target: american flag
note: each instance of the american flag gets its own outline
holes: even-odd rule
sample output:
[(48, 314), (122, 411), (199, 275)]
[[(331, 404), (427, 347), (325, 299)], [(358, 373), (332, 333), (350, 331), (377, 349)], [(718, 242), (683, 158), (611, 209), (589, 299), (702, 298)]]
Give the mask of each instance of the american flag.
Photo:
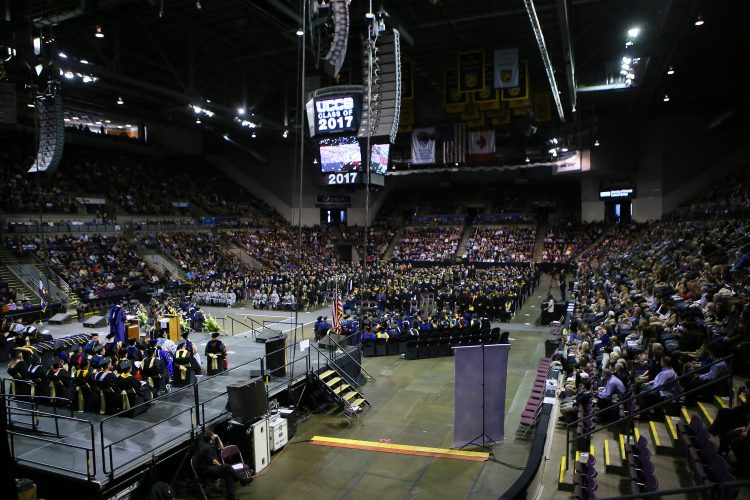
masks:
[(445, 164), (454, 163), (466, 163), (467, 141), (466, 125), (463, 123), (457, 123), (443, 127), (442, 132), (442, 136), (443, 142), (442, 146), (443, 150), (443, 161)]
[(337, 287), (334, 297), (332, 305), (332, 331), (338, 333), (341, 328), (341, 322), (344, 314), (343, 305), (341, 297)]

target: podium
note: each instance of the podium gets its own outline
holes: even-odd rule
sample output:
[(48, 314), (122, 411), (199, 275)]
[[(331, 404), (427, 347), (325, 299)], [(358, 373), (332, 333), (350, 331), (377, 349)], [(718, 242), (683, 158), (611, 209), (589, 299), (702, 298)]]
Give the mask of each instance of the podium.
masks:
[(166, 322), (168, 331), (168, 338), (174, 342), (178, 343), (180, 339), (180, 316), (175, 314), (167, 314), (158, 320), (161, 326)]
[(126, 327), (126, 339), (138, 339), (140, 335), (140, 329), (138, 320), (128, 320)]

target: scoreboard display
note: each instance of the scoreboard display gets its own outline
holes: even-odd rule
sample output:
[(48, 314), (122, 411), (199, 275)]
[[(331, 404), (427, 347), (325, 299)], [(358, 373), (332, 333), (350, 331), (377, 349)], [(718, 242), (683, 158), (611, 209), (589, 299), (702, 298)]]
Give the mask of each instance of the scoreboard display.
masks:
[(361, 96), (349, 95), (341, 95), (333, 97), (322, 97), (314, 99), (314, 135), (324, 135), (355, 131), (359, 128), (359, 123), (361, 103)]

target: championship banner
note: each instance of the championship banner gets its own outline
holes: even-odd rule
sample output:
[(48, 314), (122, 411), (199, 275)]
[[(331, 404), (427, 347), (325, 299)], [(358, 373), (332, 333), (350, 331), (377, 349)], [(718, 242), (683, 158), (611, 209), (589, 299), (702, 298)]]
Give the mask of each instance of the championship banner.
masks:
[(495, 50), (494, 55), (494, 68), (493, 72), (494, 82), (494, 87), (499, 89), (510, 88), (519, 86), (519, 69), (518, 48)]
[[(413, 82), (413, 63), (410, 61), (402, 61), (401, 66), (401, 95), (402, 99), (413, 99), (414, 95)], [(403, 107), (403, 100), (402, 105)]]
[(460, 92), (458, 86), (458, 72), (455, 70), (446, 70), (444, 73), (444, 97), (445, 111), (448, 113), (461, 113), (465, 111), (467, 100), (467, 93)]
[(436, 163), (435, 152), (436, 154), (435, 128), (433, 127), (415, 129), (412, 133), (412, 164), (432, 164)]
[(469, 132), (468, 140), (469, 152), (469, 158), (470, 162), (477, 163), (492, 162), (495, 158), (495, 129), (482, 129), (480, 130), (474, 130)]
[(534, 95), (534, 113), (536, 121), (542, 122), (552, 121), (552, 103), (551, 94), (548, 92), (536, 92)]
[(472, 52), (459, 53), (458, 57), (459, 85), (459, 91), (464, 92), (472, 92), (484, 88), (485, 83), (484, 74), (485, 65), (484, 64), (484, 51), (474, 51)]
[(510, 124), (511, 118), (510, 112), (505, 102), (501, 102), (499, 107), (495, 110), (491, 110), (486, 112), (486, 116), (491, 120), (492, 125), (505, 125)]
[(505, 101), (521, 100), (528, 99), (529, 95), (528, 64), (526, 60), (520, 62), (518, 86), (502, 89), (502, 100)]
[[(500, 99), (500, 91), (493, 87), (491, 66), (486, 66), (484, 73), (485, 82), (483, 88), (473, 93), (473, 102), (479, 104), (488, 104), (496, 106), (499, 105)], [(490, 107), (484, 108), (480, 106), (480, 109), (494, 109)]]
[(461, 113), (461, 121), (469, 121), (478, 119), (480, 117), (480, 113), (476, 105), (472, 104), (467, 105), (465, 113)]

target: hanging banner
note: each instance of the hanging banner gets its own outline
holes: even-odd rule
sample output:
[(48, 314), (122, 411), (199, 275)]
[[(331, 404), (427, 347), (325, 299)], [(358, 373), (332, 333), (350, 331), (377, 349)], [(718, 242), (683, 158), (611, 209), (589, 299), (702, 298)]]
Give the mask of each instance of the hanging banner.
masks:
[[(499, 105), (500, 99), (500, 91), (493, 87), (491, 66), (486, 66), (484, 73), (485, 82), (483, 88), (473, 93), (473, 101), (478, 104), (489, 104), (493, 106)], [(479, 108), (482, 109), (494, 109), (491, 107), (486, 108)]]
[(468, 94), (460, 92), (458, 88), (458, 72), (455, 70), (446, 70), (444, 73), (444, 97), (445, 111), (448, 113), (461, 113), (465, 111), (468, 98), (467, 97)]
[(524, 60), (520, 62), (520, 68), (518, 81), (519, 85), (514, 87), (502, 89), (502, 100), (505, 101), (521, 100), (528, 99), (529, 95), (528, 66), (528, 62)]
[(499, 107), (495, 110), (485, 111), (487, 118), (491, 120), (492, 125), (506, 125), (510, 123), (510, 112), (505, 102), (501, 102)]
[(495, 158), (495, 129), (482, 129), (478, 130), (470, 131), (468, 137), (469, 161), (473, 163), (481, 163), (493, 161)]
[(519, 69), (518, 48), (495, 50), (494, 55), (494, 68), (493, 72), (494, 82), (494, 87), (499, 89), (510, 88), (519, 86)]
[(485, 83), (484, 74), (485, 65), (484, 64), (484, 51), (474, 51), (472, 52), (459, 53), (458, 57), (459, 85), (459, 91), (464, 92), (473, 92), (484, 88)]
[(436, 151), (435, 128), (433, 127), (415, 129), (412, 133), (412, 164), (432, 164), (436, 163), (435, 153)]
[(542, 122), (552, 121), (552, 101), (550, 92), (536, 92), (534, 95), (534, 113), (536, 121)]

